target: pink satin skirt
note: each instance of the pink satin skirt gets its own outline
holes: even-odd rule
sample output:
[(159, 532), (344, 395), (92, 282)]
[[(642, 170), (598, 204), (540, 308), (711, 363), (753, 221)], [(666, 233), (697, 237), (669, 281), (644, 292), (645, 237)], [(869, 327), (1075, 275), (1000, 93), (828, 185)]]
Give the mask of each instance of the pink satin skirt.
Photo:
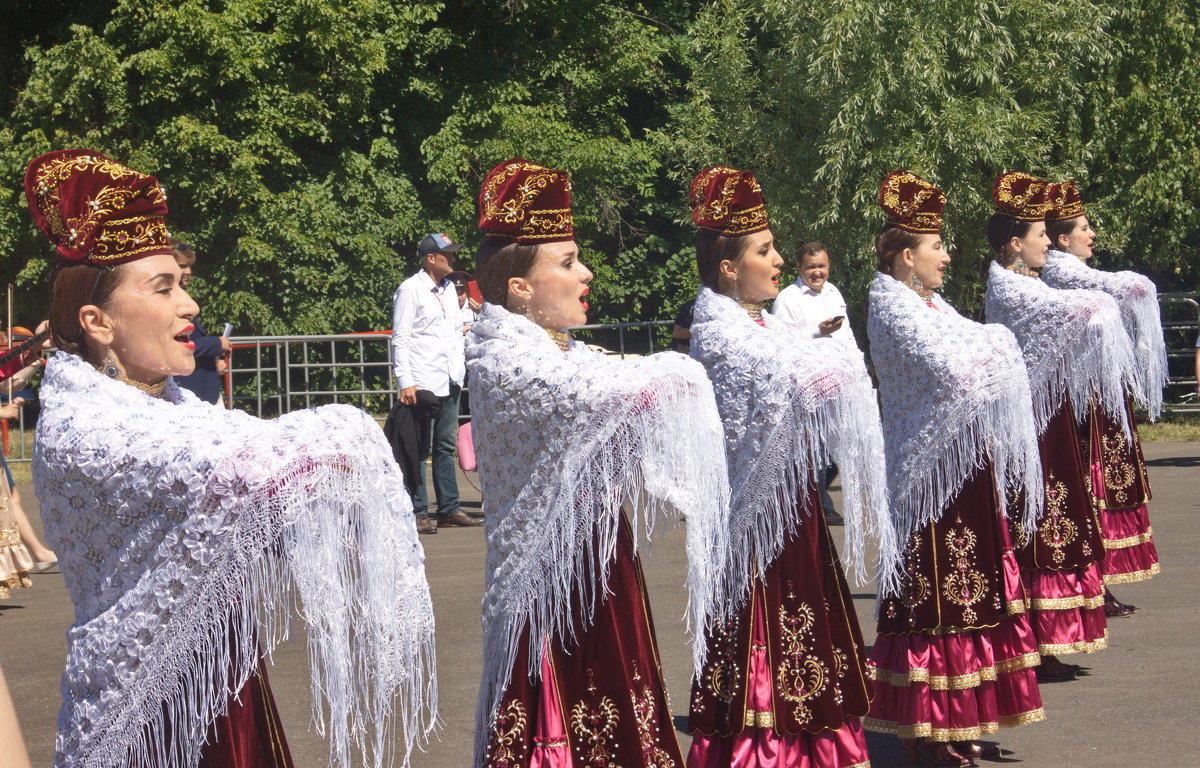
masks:
[(1107, 647), (1108, 639), (1107, 622), (1104, 611), (1104, 585), (1097, 563), (1084, 568), (1057, 570), (1042, 569), (1021, 571), (1021, 576), (1026, 592), (1027, 609), (1040, 653), (1047, 655), (1097, 651)]
[(1115, 510), (1100, 509), (1099, 520), (1103, 534), (1106, 556), (1100, 565), (1104, 584), (1126, 583), (1146, 580), (1161, 571), (1146, 504), (1134, 508)]
[(1043, 720), (1045, 716), (1034, 668), (1041, 658), (1029, 619), (1021, 610), (1023, 590), (1016, 560), (1009, 550), (1003, 556), (1006, 603), (1010, 612), (997, 626), (956, 632), (921, 632), (878, 635), (869, 663), (877, 691), (864, 725), (872, 730), (895, 734), (902, 738), (926, 738), (940, 742), (978, 739), (1003, 727), (1013, 727)]
[[(868, 768), (869, 760), (862, 724), (856, 717), (851, 717), (837, 730), (825, 730), (815, 733), (804, 732), (797, 735), (778, 735), (771, 723), (765, 720), (729, 736), (708, 736), (696, 731), (687, 759), (687, 768)], [(772, 674), (767, 651), (767, 638), (760, 593), (756, 591), (754, 599), (760, 603), (754, 615), (758, 617), (753, 629), (752, 644), (747, 682), (746, 708), (766, 716), (775, 711), (772, 699)]]
[(562, 715), (555, 677), (551, 663), (549, 649), (544, 647), (541, 676), (542, 684), (540, 688), (540, 705), (533, 735), (533, 745), (530, 755), (529, 768), (571, 768), (572, 764), (570, 748), (566, 734), (566, 725)]

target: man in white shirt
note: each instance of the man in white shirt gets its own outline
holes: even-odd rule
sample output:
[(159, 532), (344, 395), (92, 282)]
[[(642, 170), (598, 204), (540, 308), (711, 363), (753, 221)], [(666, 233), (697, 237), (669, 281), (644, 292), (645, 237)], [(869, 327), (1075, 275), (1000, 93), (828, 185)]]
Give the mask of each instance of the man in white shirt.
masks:
[(826, 336), (839, 340), (854, 343), (854, 336), (846, 320), (846, 303), (839, 290), (828, 281), (830, 270), (830, 259), (826, 248), (820, 242), (810, 242), (803, 246), (797, 265), (798, 279), (779, 293), (770, 311), (773, 316), (796, 328), (799, 332), (813, 338)]
[[(817, 241), (803, 245), (797, 265), (798, 279), (780, 292), (771, 309), (771, 314), (806, 337), (817, 338), (827, 337), (846, 343), (857, 344), (846, 318), (846, 303), (839, 290), (828, 280), (830, 272), (830, 259), (826, 247)], [(837, 513), (828, 490), (829, 483), (837, 476), (837, 465), (832, 465), (819, 476), (822, 501), (827, 524), (842, 525), (842, 517)]]
[(417, 405), (417, 390), (426, 390), (436, 396), (440, 408), (433, 419), (431, 448), (433, 483), (437, 499), (437, 524), (429, 519), (424, 463), (420, 463), (413, 503), (420, 533), (436, 533), (438, 526), (475, 526), (483, 523), (461, 511), (454, 464), (459, 410), (459, 397), (465, 374), (464, 346), (462, 316), (454, 286), (447, 278), (453, 271), (456, 253), (462, 247), (443, 234), (437, 233), (425, 236), (418, 248), (420, 270), (400, 285), (394, 294), (391, 349), (400, 402), (411, 407)]

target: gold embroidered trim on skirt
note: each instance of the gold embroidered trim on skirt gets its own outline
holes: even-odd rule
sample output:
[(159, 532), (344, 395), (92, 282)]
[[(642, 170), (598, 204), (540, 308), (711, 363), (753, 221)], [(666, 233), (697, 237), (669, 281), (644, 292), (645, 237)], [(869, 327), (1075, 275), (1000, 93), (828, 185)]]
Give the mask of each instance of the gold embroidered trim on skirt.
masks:
[(1147, 580), (1160, 573), (1160, 564), (1156, 562), (1148, 569), (1121, 574), (1104, 575), (1103, 580), (1105, 585), (1137, 582)]
[(1113, 550), (1127, 548), (1147, 543), (1152, 541), (1153, 535), (1152, 525), (1144, 533), (1120, 539), (1103, 539), (1103, 545), (1106, 550)]
[(1044, 655), (1066, 654), (1079, 652), (1090, 653), (1107, 648), (1109, 633), (1106, 627), (1103, 637), (1092, 641), (1077, 641), (1072, 643), (1058, 644), (1038, 644), (1039, 651)]
[[(923, 634), (930, 636), (946, 636), (960, 634), (985, 629), (992, 629), (999, 626), (999, 621), (995, 623), (964, 627), (949, 625), (919, 630)], [(901, 633), (904, 634), (913, 634), (911, 633)]]
[(996, 662), (995, 666), (999, 674), (1009, 674), (1034, 667), (1041, 663), (1041, 654), (1037, 651), (1033, 651), (1010, 659), (1001, 660)]
[(997, 678), (997, 669), (993, 666), (982, 668), (976, 672), (956, 676), (932, 675), (925, 669), (911, 669), (905, 674), (877, 668), (871, 668), (871, 675), (874, 680), (896, 687), (908, 687), (914, 683), (926, 683), (931, 690), (966, 690), (978, 687), (984, 681), (994, 682)]
[(1034, 710), (1011, 716), (1000, 716), (1000, 727), (1017, 727), (1037, 722), (1044, 721), (1046, 717), (1044, 708), (1040, 707)]
[(554, 737), (534, 737), (535, 746), (551, 748), (563, 747), (569, 744), (566, 735)]
[(7, 578), (0, 581), (0, 599), (5, 599), (9, 597), (12, 590), (32, 587), (32, 581), (26, 572), (21, 571), (13, 574)]
[(921, 723), (905, 726), (889, 721), (869, 717), (863, 719), (863, 727), (869, 730), (897, 735), (901, 738), (928, 738), (933, 741), (941, 742), (971, 740), (995, 733), (1002, 727), (1016, 727), (1046, 720), (1044, 708), (1040, 708), (1011, 716), (1001, 716), (998, 722), (984, 722), (975, 727), (949, 729), (932, 727), (931, 723)]
[(1070, 597), (1058, 598), (1033, 598), (1028, 601), (1030, 606), (1033, 610), (1044, 611), (1067, 610), (1080, 608), (1089, 609), (1095, 609), (1104, 606), (1104, 599), (1103, 595), (1088, 598), (1081, 595), (1075, 595)]
[(1026, 606), (1024, 600), (1010, 600), (1006, 604), (1006, 611), (1007, 615), (1017, 615), (1024, 614), (1026, 610)]
[(845, 766), (842, 768), (870, 768), (870, 761), (869, 760), (858, 763), (856, 763)]
[(745, 712), (745, 727), (769, 728), (773, 728), (775, 724), (775, 718), (773, 712), (756, 710), (748, 708)]
[(869, 730), (897, 735), (901, 738), (928, 738), (932, 740), (941, 742), (976, 739), (986, 735), (994, 734), (999, 730), (1000, 724), (994, 722), (982, 723), (977, 727), (953, 729), (933, 728), (930, 723), (920, 723), (907, 726), (903, 726), (893, 722), (868, 717), (863, 719), (863, 727)]

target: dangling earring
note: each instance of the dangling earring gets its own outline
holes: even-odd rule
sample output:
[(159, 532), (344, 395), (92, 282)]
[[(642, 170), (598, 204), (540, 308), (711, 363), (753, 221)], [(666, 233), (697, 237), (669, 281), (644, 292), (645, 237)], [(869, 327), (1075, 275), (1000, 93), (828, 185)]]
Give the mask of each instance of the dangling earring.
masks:
[(741, 303), (738, 279), (737, 281), (736, 277), (733, 286), (733, 293), (732, 297), (735, 302)]
[(925, 288), (923, 282), (919, 279), (914, 271), (910, 276), (910, 286), (919, 293)]
[(114, 379), (120, 378), (122, 374), (117, 361), (110, 348), (106, 348), (106, 354), (102, 366), (102, 372), (108, 377)]

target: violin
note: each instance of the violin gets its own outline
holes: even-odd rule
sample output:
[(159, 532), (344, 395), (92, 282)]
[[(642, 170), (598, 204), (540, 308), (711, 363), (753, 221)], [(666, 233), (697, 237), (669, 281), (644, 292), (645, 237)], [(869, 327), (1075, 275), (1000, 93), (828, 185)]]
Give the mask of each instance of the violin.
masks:
[(36, 334), (25, 327), (16, 326), (11, 329), (9, 344), (0, 346), (0, 378), (0, 382), (39, 360), (42, 352), (41, 344), (49, 335), (49, 329)]

